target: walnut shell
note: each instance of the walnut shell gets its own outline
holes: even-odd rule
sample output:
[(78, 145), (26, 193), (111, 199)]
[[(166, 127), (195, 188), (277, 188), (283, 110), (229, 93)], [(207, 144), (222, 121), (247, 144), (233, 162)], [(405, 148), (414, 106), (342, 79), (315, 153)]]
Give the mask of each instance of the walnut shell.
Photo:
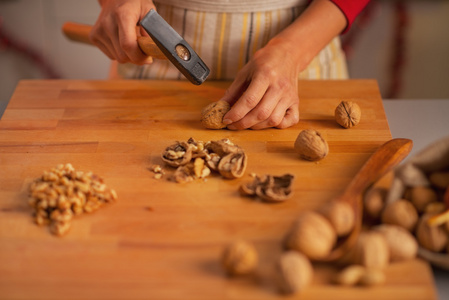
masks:
[(418, 248), (418, 244), (416, 239), (410, 232), (403, 228), (399, 226), (395, 225), (387, 225), (385, 224), (374, 227), (374, 230), (381, 233), (385, 238), (387, 242), (390, 254), (390, 261), (399, 261), (411, 259), (417, 257)]
[(277, 264), (277, 282), (281, 291), (287, 294), (294, 294), (299, 292), (311, 283), (313, 276), (313, 268), (311, 263), (307, 257), (301, 253), (294, 251), (288, 251), (282, 254)]
[(295, 250), (301, 252), (311, 259), (319, 259), (328, 256), (335, 244), (337, 239), (336, 233), (330, 222), (323, 216), (313, 211), (306, 211), (299, 216), (285, 240), (285, 245), (287, 249)]
[(281, 176), (266, 175), (262, 177), (256, 176), (252, 182), (241, 185), (239, 189), (240, 193), (245, 196), (254, 196), (256, 195), (263, 200), (269, 202), (279, 202), (284, 201), (291, 197), (292, 193), (291, 186), (295, 175), (285, 174)]
[(226, 127), (227, 125), (223, 123), (223, 118), (226, 113), (231, 109), (230, 104), (225, 101), (221, 100), (216, 102), (211, 103), (202, 109), (201, 116), (201, 122), (204, 127), (210, 129), (221, 129)]
[(238, 152), (236, 153), (232, 153), (225, 155), (227, 156), (222, 157), (218, 165), (218, 170), (221, 175), (225, 178), (231, 179), (243, 177), (247, 164), (247, 155), (243, 152)]
[(175, 144), (168, 146), (162, 154), (162, 160), (167, 164), (173, 167), (183, 166), (189, 163), (192, 158), (192, 145), (186, 142), (176, 142)]
[(377, 269), (367, 269), (361, 277), (360, 280), (360, 285), (366, 286), (370, 286), (379, 285), (385, 283), (386, 279), (385, 272), (384, 274), (383, 270)]
[(416, 231), (416, 235), (419, 245), (431, 251), (436, 252), (440, 252), (445, 248), (448, 243), (448, 234), (445, 232), (444, 225), (435, 226), (431, 226), (427, 223), (428, 219), (433, 215), (431, 214), (424, 214), (420, 219), (418, 223)]
[(355, 223), (355, 215), (351, 205), (346, 202), (334, 200), (321, 207), (319, 212), (329, 220), (335, 231), (338, 237), (344, 236), (350, 233), (354, 227)]
[(227, 274), (232, 276), (235, 275), (241, 275), (251, 273), (256, 267), (258, 263), (258, 254), (254, 246), (250, 243), (246, 241), (236, 241), (225, 247), (221, 257), (221, 264)]
[(338, 124), (345, 128), (350, 128), (357, 125), (360, 121), (361, 117), (361, 110), (358, 104), (354, 102), (348, 101), (341, 101), (339, 105), (336, 107), (335, 112), (335, 119)]
[(294, 148), (301, 158), (311, 161), (317, 161), (322, 159), (328, 155), (329, 149), (328, 144), (326, 141), (318, 131), (310, 129), (308, 129), (300, 132), (294, 144)]
[(416, 226), (418, 219), (418, 214), (415, 207), (408, 201), (404, 199), (401, 199), (394, 202), (387, 204), (382, 213), (381, 217), (382, 223), (387, 224), (398, 225), (412, 232)]

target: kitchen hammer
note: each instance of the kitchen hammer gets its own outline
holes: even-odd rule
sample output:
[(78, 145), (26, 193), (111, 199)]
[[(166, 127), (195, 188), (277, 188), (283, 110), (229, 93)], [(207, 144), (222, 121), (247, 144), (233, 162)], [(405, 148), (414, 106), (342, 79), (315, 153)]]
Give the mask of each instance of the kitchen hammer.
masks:
[[(156, 59), (167, 59), (190, 81), (194, 84), (199, 85), (205, 81), (211, 71), (207, 66), (193, 49), (156, 11), (151, 9), (139, 23), (151, 37), (141, 36), (137, 36), (137, 41), (140, 48), (146, 55)], [(66, 22), (62, 28), (63, 33), (71, 40), (88, 44), (92, 44), (89, 38), (89, 34), (93, 26), (70, 22)]]

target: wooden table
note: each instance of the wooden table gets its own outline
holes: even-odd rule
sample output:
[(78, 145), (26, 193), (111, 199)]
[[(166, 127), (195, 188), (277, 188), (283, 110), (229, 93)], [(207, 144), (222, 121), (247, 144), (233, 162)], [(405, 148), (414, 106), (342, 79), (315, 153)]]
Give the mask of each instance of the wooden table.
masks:
[[(0, 299), (283, 299), (273, 282), (271, 268), (281, 251), (281, 241), (295, 217), (303, 210), (316, 208), (339, 194), (370, 155), (383, 143), (392, 138), (376, 82), (371, 80), (331, 81), (302, 81), (299, 88), (301, 121), (296, 126), (283, 130), (274, 129), (254, 131), (205, 130), (199, 122), (200, 109), (211, 102), (218, 100), (228, 86), (227, 82), (208, 82), (198, 87), (186, 82), (39, 80), (20, 82), (0, 122)], [(204, 141), (228, 138), (245, 150), (249, 158), (247, 173), (280, 175), (289, 172), (295, 175), (293, 198), (283, 203), (269, 204), (241, 197), (237, 191), (240, 184), (250, 180), (249, 175), (232, 181), (214, 175), (206, 181), (178, 184), (164, 179), (154, 179), (150, 166), (163, 163), (159, 157), (167, 145), (190, 138)], [(75, 218), (69, 233), (63, 237), (52, 236), (46, 228), (33, 224), (27, 201), (28, 185), (35, 178), (60, 163), (71, 163), (77, 170), (92, 171), (105, 179), (106, 184), (118, 192), (118, 203), (107, 206), (92, 214)], [(393, 264), (386, 269), (387, 284), (371, 288), (344, 288), (330, 284), (330, 278), (335, 271), (332, 266), (316, 265), (313, 284), (294, 299), (437, 299), (431, 270), (425, 261), (417, 260)], [(256, 275), (228, 280), (218, 263), (223, 246), (236, 239), (245, 239), (254, 243), (260, 255), (261, 262)], [(319, 130), (329, 142), (330, 154), (318, 163), (301, 160), (293, 150), (293, 142), (300, 131), (307, 128)], [(337, 126), (332, 113), (341, 100), (357, 101), (362, 110), (362, 122), (356, 127), (348, 130)]]

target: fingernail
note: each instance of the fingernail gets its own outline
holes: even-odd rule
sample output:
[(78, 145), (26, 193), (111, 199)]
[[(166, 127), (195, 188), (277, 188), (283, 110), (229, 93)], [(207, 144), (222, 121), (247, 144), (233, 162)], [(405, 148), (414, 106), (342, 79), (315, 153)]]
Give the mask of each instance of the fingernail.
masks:
[(227, 125), (228, 125), (232, 123), (233, 123), (233, 121), (229, 119), (223, 119), (223, 123)]

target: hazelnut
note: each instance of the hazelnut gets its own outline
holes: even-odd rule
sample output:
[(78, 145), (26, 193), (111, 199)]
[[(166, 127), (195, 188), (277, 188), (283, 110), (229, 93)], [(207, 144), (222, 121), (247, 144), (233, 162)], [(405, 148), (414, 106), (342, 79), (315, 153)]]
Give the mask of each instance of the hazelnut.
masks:
[(313, 268), (311, 263), (307, 257), (301, 253), (294, 251), (287, 251), (281, 255), (277, 265), (277, 282), (281, 291), (288, 294), (294, 294), (299, 292), (311, 283), (313, 276)]
[(223, 123), (223, 118), (226, 113), (231, 109), (230, 104), (225, 101), (221, 100), (216, 102), (211, 103), (202, 109), (201, 116), (201, 122), (204, 127), (210, 129), (221, 129), (226, 127), (227, 125)]
[(418, 223), (416, 231), (416, 235), (419, 245), (431, 251), (435, 252), (439, 252), (443, 250), (446, 246), (448, 242), (448, 236), (443, 227), (445, 225), (431, 226), (428, 223), (429, 218), (433, 215), (429, 214), (424, 214), (420, 219)]
[(417, 211), (421, 213), (425, 211), (426, 206), (430, 203), (435, 202), (439, 199), (438, 198), (437, 194), (432, 188), (421, 186), (417, 187), (414, 187), (410, 189), (410, 200), (413, 204), (417, 210)]
[(360, 279), (366, 271), (366, 268), (363, 266), (353, 264), (355, 265), (350, 265), (345, 268), (339, 272), (338, 272), (334, 278), (334, 282), (341, 285), (351, 286), (359, 283)]
[(399, 261), (411, 259), (416, 257), (418, 249), (418, 244), (414, 236), (410, 232), (403, 228), (399, 226), (395, 225), (388, 225), (384, 224), (373, 228), (374, 230), (381, 233), (385, 238), (387, 242), (389, 250), (390, 256), (390, 261)]
[(346, 202), (341, 201), (333, 200), (322, 207), (319, 212), (325, 217), (329, 220), (335, 231), (338, 237), (344, 236), (350, 233), (354, 227), (355, 223), (355, 215), (353, 210), (350, 204)]
[(362, 265), (368, 268), (382, 268), (388, 265), (389, 261), (389, 250), (387, 242), (385, 238), (381, 233), (370, 230), (372, 231), (361, 232), (354, 247), (349, 251), (347, 253), (345, 258), (349, 263)]
[(326, 141), (318, 131), (310, 129), (308, 129), (300, 132), (294, 144), (294, 148), (297, 153), (299, 153), (301, 158), (311, 161), (317, 161), (323, 159), (328, 154), (329, 150), (328, 144)]
[(382, 213), (381, 217), (382, 223), (387, 224), (398, 225), (410, 231), (413, 231), (415, 227), (418, 220), (418, 214), (414, 206), (408, 201), (404, 199), (401, 199), (394, 202), (387, 204)]
[(364, 195), (364, 210), (367, 215), (371, 218), (375, 220), (378, 220), (385, 205), (386, 197), (387, 193), (387, 189), (378, 187), (375, 187), (371, 189)]
[(221, 261), (222, 266), (228, 275), (241, 275), (250, 273), (256, 268), (258, 261), (258, 256), (257, 252), (255, 248), (251, 243), (244, 241), (236, 241), (226, 247), (225, 248), (222, 254)]
[(311, 259), (318, 259), (326, 257), (330, 253), (336, 242), (337, 238), (336, 233), (331, 224), (324, 216), (312, 211), (306, 211), (299, 216), (285, 240), (287, 249), (296, 250), (304, 254)]
[(335, 119), (338, 124), (345, 128), (350, 128), (357, 125), (360, 121), (361, 117), (361, 110), (358, 104), (354, 102), (348, 101), (341, 101), (339, 105), (336, 107), (335, 112)]

